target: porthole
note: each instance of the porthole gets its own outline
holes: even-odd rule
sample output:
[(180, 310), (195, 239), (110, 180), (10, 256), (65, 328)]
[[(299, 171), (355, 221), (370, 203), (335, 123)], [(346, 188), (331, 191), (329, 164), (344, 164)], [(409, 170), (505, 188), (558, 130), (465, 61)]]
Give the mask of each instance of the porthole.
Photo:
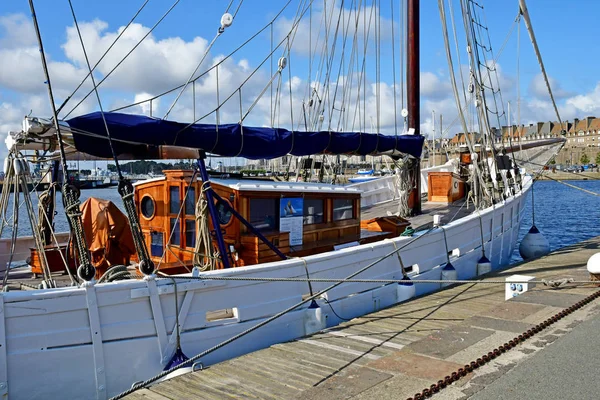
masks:
[(231, 211), (224, 204), (219, 202), (216, 207), (218, 216), (219, 222), (221, 226), (225, 226), (229, 224), (231, 220), (233, 215)]
[(147, 219), (151, 219), (154, 217), (155, 211), (155, 202), (154, 200), (151, 196), (147, 195), (142, 198), (140, 205), (141, 213), (143, 217)]

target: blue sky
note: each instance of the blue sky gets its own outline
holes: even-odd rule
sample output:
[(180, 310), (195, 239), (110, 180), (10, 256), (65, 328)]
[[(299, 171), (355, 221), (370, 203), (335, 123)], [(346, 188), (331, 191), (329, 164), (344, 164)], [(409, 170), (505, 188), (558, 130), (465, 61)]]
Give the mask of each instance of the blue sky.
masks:
[[(597, 46), (596, 16), (600, 10), (600, 3), (593, 0), (579, 0), (566, 2), (562, 0), (529, 0), (528, 4), (539, 44), (546, 63), (555, 78), (575, 92), (589, 90), (589, 79), (594, 77), (596, 68), (593, 61), (597, 57), (592, 50)], [(185, 40), (191, 40), (196, 36), (211, 37), (215, 31), (225, 2), (182, 0), (154, 32), (157, 37), (179, 36)], [(425, 0), (421, 3), (422, 68), (428, 70), (447, 69), (440, 27), (437, 1)], [(60, 59), (60, 46), (65, 40), (65, 27), (74, 23), (66, 1), (40, 1), (34, 2), (47, 49), (56, 59)], [(79, 21), (102, 20), (107, 22), (112, 30), (125, 24), (144, 1), (123, 1), (107, 0), (99, 1), (75, 0), (74, 4)], [(518, 1), (484, 1), (493, 42), (497, 49), (501, 45), (518, 10)], [(252, 29), (241, 29), (237, 25), (251, 27), (268, 20), (284, 2), (269, 0), (246, 0), (242, 5), (236, 26), (236, 33), (250, 33)], [(150, 27), (173, 2), (151, 0), (136, 21)], [(526, 33), (522, 31), (522, 48), (523, 58), (522, 73), (531, 75), (539, 73)], [(22, 13), (29, 16), (29, 6), (26, 0), (0, 1), (0, 15)], [(573, 57), (584, 55), (593, 57), (591, 62), (577, 64), (577, 73), (573, 74)], [(507, 72), (515, 73), (515, 63), (502, 62)], [(516, 50), (513, 45), (504, 52), (505, 56), (514, 56)], [(223, 42), (232, 41), (232, 37), (224, 37)], [(516, 33), (511, 41), (516, 44)], [(397, 13), (400, 1), (395, 3)]]
[[(597, 68), (599, 49), (595, 16), (600, 14), (600, 2), (589, 0), (566, 2), (562, 0), (529, 0), (528, 4), (539, 45), (564, 119), (600, 114), (600, 92)], [(183, 83), (194, 67), (207, 43), (215, 34), (227, 1), (181, 0), (172, 12), (152, 34), (152, 48), (141, 46), (141, 56), (148, 54), (147, 59), (130, 62), (132, 67), (101, 90), (106, 109), (158, 94), (161, 89)], [(31, 34), (29, 6), (26, 0), (0, 1), (0, 83), (0, 135), (5, 135), (8, 129), (17, 129), (22, 115), (31, 109), (37, 115), (48, 114), (47, 97), (38, 75), (29, 71), (40, 70), (39, 59), (23, 56), (36, 45), (24, 32)], [(430, 113), (433, 109), (453, 120), (456, 113), (448, 82), (448, 71), (437, 3), (433, 0), (421, 0), (421, 64), (423, 91), (422, 102), (422, 131), (427, 134), (431, 129)], [(51, 61), (56, 63), (53, 78), (59, 102), (72, 90), (87, 67), (76, 55), (78, 44), (66, 29), (74, 25), (67, 0), (35, 2), (46, 51)], [(521, 28), (520, 84), (522, 99), (522, 123), (555, 119), (539, 76), (540, 71), (523, 24)], [(143, 1), (139, 0), (104, 1), (74, 0), (78, 20), (99, 38), (105, 40), (128, 22)], [(233, 25), (219, 39), (210, 54), (213, 59), (228, 52), (269, 21), (285, 2), (268, 0), (244, 0)], [(493, 47), (498, 52), (518, 12), (518, 0), (483, 1)], [(516, 105), (517, 65), (517, 32), (515, 28), (498, 62), (505, 99)], [(243, 72), (252, 70), (269, 51), (269, 35), (262, 35), (232, 60), (230, 85), (239, 82)], [(171, 1), (151, 0), (136, 20), (141, 31), (153, 25), (171, 5)], [(294, 95), (301, 99), (307, 73), (307, 54), (292, 51), (290, 66), (298, 80)], [(390, 40), (382, 49), (382, 80), (392, 87)], [(266, 101), (258, 103), (256, 115), (262, 110), (265, 115), (249, 116), (249, 122), (265, 125), (269, 119)], [(247, 93), (258, 93), (268, 77), (269, 69), (262, 69), (262, 75)], [(293, 1), (284, 15), (291, 21), (299, 1)], [(390, 17), (390, 3), (383, 1), (381, 5), (383, 19)], [(190, 111), (182, 107), (176, 116), (191, 120)], [(229, 114), (224, 107), (224, 118), (239, 119), (232, 105)], [(201, 101), (214, 95), (208, 84), (202, 93)], [(172, 99), (164, 99), (157, 107), (164, 111)], [(87, 102), (86, 112), (98, 107), (94, 102)], [(315, 1), (315, 12), (323, 8), (322, 1)], [(394, 1), (394, 5), (397, 21), (400, 1)], [(243, 98), (246, 108), (254, 101), (250, 98)], [(158, 65), (163, 59), (171, 62), (166, 66)], [(288, 76), (283, 73), (283, 88)], [(240, 3), (234, 0), (233, 9)], [(344, 1), (346, 8), (352, 1)]]

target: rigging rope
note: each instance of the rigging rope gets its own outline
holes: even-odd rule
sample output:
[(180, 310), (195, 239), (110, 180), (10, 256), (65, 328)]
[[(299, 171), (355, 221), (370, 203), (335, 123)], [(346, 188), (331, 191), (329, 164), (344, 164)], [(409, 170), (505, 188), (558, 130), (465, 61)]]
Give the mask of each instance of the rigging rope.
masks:
[[(20, 190), (23, 194), (24, 202), (34, 240), (36, 250), (37, 250), (41, 270), (43, 274), (46, 287), (53, 287), (57, 286), (51, 281), (51, 273), (46, 256), (44, 246), (40, 232), (36, 230), (36, 219), (30, 195), (27, 184), (27, 176), (29, 176), (29, 169), (26, 161), (22, 158), (15, 158), (13, 161), (13, 167), (15, 171), (15, 183), (14, 187), (15, 195), (15, 204), (18, 204), (18, 194)], [(14, 227), (17, 228), (18, 224)]]
[(212, 237), (210, 231), (208, 211), (208, 202), (205, 195), (206, 187), (206, 182), (202, 182), (201, 188), (196, 205), (195, 213), (197, 232), (197, 236), (193, 259), (193, 265), (201, 271), (214, 270), (216, 266), (216, 260), (213, 255), (214, 251), (212, 241)]
[[(545, 177), (551, 180), (562, 184), (567, 186), (584, 192), (595, 196), (600, 196), (600, 194), (577, 186), (558, 179), (552, 178), (546, 174)], [(533, 197), (533, 189), (532, 191), (532, 199)]]
[[(187, 276), (173, 275), (168, 278), (179, 280), (203, 280), (226, 281), (270, 282), (286, 282), (290, 283), (297, 282), (322, 283), (368, 283), (383, 284), (406, 283), (406, 278), (396, 279), (373, 279), (353, 278), (349, 279), (343, 278), (275, 277), (226, 276), (212, 275)], [(410, 282), (416, 284), (444, 283), (445, 284), (460, 284), (467, 283), (480, 284), (505, 285), (508, 280), (495, 279), (491, 278), (487, 279), (412, 279), (411, 277)], [(562, 278), (550, 280), (543, 279), (529, 280), (527, 281), (515, 279), (508, 282), (517, 284), (522, 283), (537, 283), (554, 288), (564, 284), (570, 283), (578, 285), (597, 284), (599, 281), (585, 280), (578, 280), (571, 278)]]
[(533, 47), (544, 78), (545, 83), (547, 88), (556, 114), (559, 122), (561, 124), (561, 128), (563, 127), (563, 123), (561, 119), (559, 111), (553, 95), (550, 83), (545, 68), (538, 45), (535, 36), (529, 14), (525, 1), (526, 0), (519, 0), (520, 11), (524, 18), (525, 24), (527, 28)]
[(74, 235), (77, 254), (81, 264), (78, 269), (81, 273), (82, 279), (91, 280), (95, 275), (95, 269), (91, 264), (90, 256), (87, 245), (82, 226), (81, 214), (79, 210), (79, 193), (73, 186), (67, 183), (68, 172), (67, 163), (64, 147), (62, 134), (55, 105), (51, 83), (40, 32), (34, 7), (33, 0), (29, 0), (30, 8), (39, 46), (42, 65), (46, 81), (48, 92), (59, 149), (64, 183), (62, 188), (64, 209), (68, 220), (71, 231)]
[[(465, 135), (465, 139), (470, 152), (473, 154), (475, 151), (470, 137), (466, 119), (463, 112), (462, 104), (459, 93), (454, 71), (455, 71), (451, 53), (446, 18), (446, 13), (444, 4), (445, 0), (438, 0), (438, 4), (442, 26), (442, 30), (444, 38), (446, 53), (453, 92), (459, 113), (460, 120), (462, 124)], [(476, 179), (480, 183), (479, 188), (486, 190), (481, 175), (478, 170), (477, 162), (473, 161), (473, 172), (475, 175), (474, 180)], [(476, 207), (482, 207), (483, 202), (479, 200), (479, 193), (475, 192), (475, 200)]]

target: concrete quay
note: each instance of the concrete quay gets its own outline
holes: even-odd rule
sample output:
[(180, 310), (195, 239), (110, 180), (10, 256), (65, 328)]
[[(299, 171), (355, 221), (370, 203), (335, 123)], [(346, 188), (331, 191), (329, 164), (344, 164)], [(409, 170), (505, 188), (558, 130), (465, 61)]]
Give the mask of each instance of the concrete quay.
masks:
[(544, 180), (596, 180), (600, 180), (600, 172), (590, 172), (586, 171), (582, 172), (570, 172), (558, 171), (546, 170), (540, 177), (539, 179)]
[[(409, 398), (546, 319), (600, 290), (592, 284), (573, 284), (552, 288), (539, 284), (526, 293), (505, 302), (505, 285), (464, 283), (355, 319), (305, 338), (277, 345), (137, 391), (127, 399), (215, 399), (238, 398), (280, 399), (396, 399)], [(587, 326), (600, 326), (600, 300), (595, 300), (575, 311), (433, 395), (435, 399), (496, 398), (529, 399), (536, 392), (544, 399), (565, 398), (563, 392), (547, 390), (549, 380), (568, 391), (578, 385), (577, 380), (559, 367), (564, 363), (582, 364), (581, 355), (586, 353), (580, 340), (566, 342), (570, 338), (585, 335), (580, 330)], [(496, 280), (515, 274), (533, 276), (537, 279), (555, 280), (565, 278), (586, 281), (589, 277), (585, 266), (589, 257), (600, 250), (600, 236), (593, 239), (557, 250), (547, 256), (517, 265), (485, 277)], [(511, 373), (523, 369), (540, 379), (518, 380), (523, 373)], [(597, 394), (600, 386), (596, 378), (587, 390)], [(553, 368), (564, 373), (543, 374), (544, 368)], [(548, 354), (547, 358), (557, 365), (547, 366), (541, 357)], [(569, 360), (569, 354), (580, 358)], [(555, 350), (561, 359), (552, 356)]]

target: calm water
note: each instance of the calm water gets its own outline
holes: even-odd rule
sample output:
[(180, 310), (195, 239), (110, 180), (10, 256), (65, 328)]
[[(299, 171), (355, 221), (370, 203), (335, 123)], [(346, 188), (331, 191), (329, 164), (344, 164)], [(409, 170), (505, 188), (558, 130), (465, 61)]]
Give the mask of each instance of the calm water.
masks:
[[(90, 197), (95, 197), (112, 201), (116, 205), (124, 212), (121, 198), (114, 186), (110, 188), (82, 190), (80, 199), (82, 203)], [(62, 194), (57, 192), (56, 206), (55, 227), (55, 232), (65, 232), (69, 230), (67, 221), (62, 204)], [(19, 212), (19, 227), (18, 232), (19, 236), (26, 236), (31, 235), (31, 229), (23, 201), (23, 195), (19, 193), (19, 197), (21, 206)], [(11, 194), (8, 209), (8, 217), (11, 218), (13, 212), (14, 194)], [(8, 238), (12, 236), (11, 227), (5, 227), (2, 233), (2, 238)], [(33, 194), (32, 197), (33, 209), (37, 217), (37, 195)]]
[[(600, 198), (566, 186), (555, 181), (539, 181), (534, 184), (535, 208), (535, 221), (536, 225), (549, 241), (552, 250), (582, 241), (600, 235)], [(121, 199), (115, 188), (82, 190), (81, 195), (81, 202), (90, 197), (95, 197), (113, 201), (123, 211)], [(57, 193), (57, 214), (55, 220), (56, 232), (63, 232), (69, 230), (62, 206), (62, 198), (60, 193)], [(519, 242), (529, 229), (532, 223), (531, 204), (531, 194), (529, 194), (520, 231)], [(30, 235), (31, 231), (24, 207), (22, 207), (19, 216), (19, 236)], [(569, 183), (600, 194), (600, 181), (570, 181)], [(521, 261), (517, 246), (512, 258), (514, 262)], [(2, 237), (10, 237), (11, 232), (10, 228), (5, 228)], [(37, 213), (37, 196), (32, 196), (34, 209)], [(8, 208), (12, 211), (12, 197)]]
[[(552, 250), (583, 241), (600, 235), (600, 198), (554, 181), (537, 181), (534, 185), (535, 213), (535, 223), (539, 230), (548, 240)], [(531, 191), (526, 202), (525, 214), (521, 226), (518, 243), (528, 231), (532, 224)], [(569, 181), (568, 183), (596, 193), (600, 193), (600, 181), (591, 181)], [(513, 261), (521, 261), (517, 246), (512, 257)]]

